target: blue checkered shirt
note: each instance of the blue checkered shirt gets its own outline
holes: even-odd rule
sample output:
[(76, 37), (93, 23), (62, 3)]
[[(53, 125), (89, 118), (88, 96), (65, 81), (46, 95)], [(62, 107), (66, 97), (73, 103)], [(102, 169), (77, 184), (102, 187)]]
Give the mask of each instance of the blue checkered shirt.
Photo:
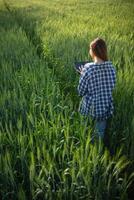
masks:
[(82, 95), (82, 98), (79, 109), (80, 113), (84, 115), (90, 115), (92, 118), (97, 119), (106, 119), (111, 116), (112, 116), (114, 109), (113, 101), (112, 92), (115, 86), (116, 80), (116, 71), (111, 61), (106, 61), (100, 64), (99, 62), (98, 64), (93, 62), (91, 63), (87, 63), (83, 68), (83, 72), (79, 79), (78, 92), (81, 97)]

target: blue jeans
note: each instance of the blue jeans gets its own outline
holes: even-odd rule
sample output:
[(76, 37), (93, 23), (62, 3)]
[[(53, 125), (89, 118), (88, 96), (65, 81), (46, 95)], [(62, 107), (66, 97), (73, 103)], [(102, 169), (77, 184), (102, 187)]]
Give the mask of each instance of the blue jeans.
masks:
[(98, 137), (102, 139), (104, 138), (105, 131), (107, 123), (107, 120), (95, 120), (95, 132), (97, 136)]
[(93, 142), (95, 137), (98, 138), (103, 139), (104, 137), (106, 127), (107, 123), (107, 120), (102, 120), (92, 119), (89, 115), (88, 117), (84, 116), (82, 119), (83, 124), (87, 125), (86, 126), (86, 128), (89, 124), (91, 125), (92, 123), (92, 127), (94, 130), (92, 133), (92, 140)]

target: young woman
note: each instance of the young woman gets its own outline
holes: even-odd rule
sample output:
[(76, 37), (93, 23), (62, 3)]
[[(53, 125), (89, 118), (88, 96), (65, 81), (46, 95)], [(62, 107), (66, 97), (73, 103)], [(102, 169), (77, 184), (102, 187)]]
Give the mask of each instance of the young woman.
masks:
[(95, 132), (99, 138), (103, 139), (104, 137), (106, 127), (108, 118), (112, 116), (113, 114), (113, 109), (114, 111), (112, 92), (115, 86), (116, 80), (116, 71), (111, 61), (108, 60), (107, 52), (107, 48), (106, 44), (104, 40), (100, 38), (97, 38), (91, 42), (89, 52), (94, 62), (88, 63), (82, 68), (81, 67), (80, 74), (81, 74), (78, 87), (78, 92), (81, 97), (82, 95), (82, 100), (80, 104), (79, 110), (82, 115), (88, 116), (92, 118), (94, 120), (95, 124)]

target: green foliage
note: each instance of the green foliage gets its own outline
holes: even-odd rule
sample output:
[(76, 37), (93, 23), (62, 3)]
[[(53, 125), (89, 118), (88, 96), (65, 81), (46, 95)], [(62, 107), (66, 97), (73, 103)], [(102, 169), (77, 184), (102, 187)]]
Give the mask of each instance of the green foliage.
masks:
[[(58, 0), (53, 0), (50, 4), (50, 0), (15, 1), (17, 0), (0, 0), (0, 44), (1, 48), (0, 57), (0, 130), (0, 198), (4, 200), (7, 199), (35, 199), (82, 199), (109, 200), (117, 199), (126, 200), (131, 198), (129, 192), (133, 192), (134, 175), (133, 171), (134, 153), (134, 120), (133, 116), (134, 108), (134, 71), (133, 67), (134, 61), (134, 49), (133, 44), (134, 40), (133, 29), (133, 5), (131, 1), (126, 2), (121, 0), (117, 2), (109, 0), (99, 1), (66, 0), (62, 1)], [(96, 37), (103, 37), (107, 41), (109, 53), (109, 59), (111, 59), (117, 70), (117, 84), (113, 94), (115, 105), (115, 112), (108, 129), (107, 133), (110, 143), (108, 149), (100, 140), (93, 145), (91, 143), (92, 125), (90, 124), (86, 127), (82, 117), (77, 113), (79, 100), (77, 93), (78, 76), (73, 68), (75, 60), (91, 60), (88, 56), (88, 44)], [(109, 154), (111, 149), (114, 151), (114, 155)]]

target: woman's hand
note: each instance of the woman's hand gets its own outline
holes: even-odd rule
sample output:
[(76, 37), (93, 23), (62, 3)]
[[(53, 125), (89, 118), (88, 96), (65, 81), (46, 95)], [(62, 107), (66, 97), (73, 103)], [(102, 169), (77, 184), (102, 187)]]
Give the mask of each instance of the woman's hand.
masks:
[(83, 74), (84, 70), (84, 68), (82, 64), (79, 68), (79, 71), (81, 75)]

